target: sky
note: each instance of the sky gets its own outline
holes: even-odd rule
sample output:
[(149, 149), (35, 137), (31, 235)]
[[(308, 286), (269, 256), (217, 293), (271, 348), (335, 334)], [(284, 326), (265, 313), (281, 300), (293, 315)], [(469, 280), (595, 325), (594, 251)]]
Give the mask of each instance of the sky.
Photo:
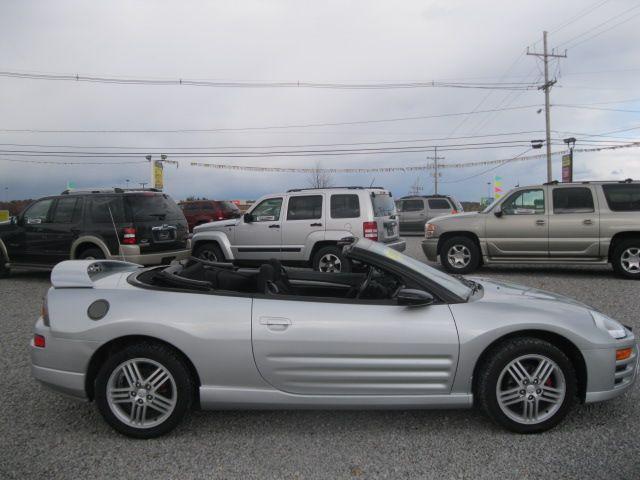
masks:
[[(0, 1), (0, 71), (72, 74), (152, 79), (198, 79), (241, 82), (393, 83), (402, 82), (514, 83), (541, 84), (542, 61), (524, 50), (541, 51), (542, 30), (549, 30), (549, 45), (568, 57), (550, 62), (550, 78), (558, 80), (551, 91), (551, 138), (575, 137), (577, 150), (640, 140), (640, 4), (637, 0), (401, 1), (157, 1)], [(67, 146), (86, 147), (85, 151), (135, 151), (141, 161), (148, 154), (166, 153), (181, 164), (165, 166), (165, 191), (177, 199), (193, 196), (221, 199), (252, 199), (291, 188), (308, 186), (306, 174), (231, 171), (189, 166), (189, 160), (170, 155), (180, 149), (277, 146), (361, 143), (367, 148), (380, 146), (371, 142), (423, 141), (383, 145), (440, 145), (511, 140), (527, 141), (544, 138), (544, 94), (536, 89), (522, 91), (461, 88), (361, 89), (273, 88), (217, 88), (180, 85), (132, 85), (0, 78), (0, 199), (24, 199), (59, 193), (71, 182), (80, 187), (132, 186), (150, 179), (149, 164), (114, 164), (120, 160), (82, 157), (73, 161), (111, 163), (63, 165), (14, 162), (7, 159), (61, 162), (64, 158), (21, 156), (15, 150), (71, 151)], [(494, 174), (502, 177), (506, 188), (546, 181), (546, 161), (542, 158), (523, 162), (510, 162), (488, 172), (489, 167), (443, 168), (439, 193), (451, 194), (463, 201), (475, 201), (488, 194)], [(432, 152), (383, 154), (199, 159), (229, 165), (306, 168), (355, 168), (427, 165)], [(575, 153), (575, 180), (640, 178), (640, 148)], [(434, 193), (433, 177), (424, 172), (334, 174), (334, 185), (383, 185), (399, 196), (407, 194), (415, 183), (422, 186), (424, 195)], [(518, 147), (447, 151), (439, 153), (444, 164), (497, 160), (538, 153), (519, 143)], [(341, 123), (465, 113), (473, 114), (344, 125), (259, 129), (255, 127)], [(560, 179), (560, 156), (553, 158), (553, 177)], [(10, 130), (58, 130), (53, 133), (14, 132)], [(121, 133), (90, 133), (85, 130), (125, 130)], [(182, 130), (224, 129), (210, 132), (174, 132)], [(524, 108), (484, 113), (479, 112), (520, 106)]]

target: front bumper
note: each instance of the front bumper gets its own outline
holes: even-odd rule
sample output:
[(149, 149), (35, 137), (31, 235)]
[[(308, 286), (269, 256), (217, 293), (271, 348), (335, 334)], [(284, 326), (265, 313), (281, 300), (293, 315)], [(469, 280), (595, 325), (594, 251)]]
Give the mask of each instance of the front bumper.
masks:
[(147, 266), (168, 264), (174, 260), (182, 260), (188, 258), (191, 254), (190, 243), (188, 243), (186, 249), (148, 253), (142, 253), (139, 245), (120, 245), (120, 255), (116, 256), (111, 256), (111, 260), (123, 260), (134, 263)]
[[(602, 349), (582, 351), (587, 366), (588, 385), (584, 403), (593, 403), (608, 400), (620, 396), (632, 387), (637, 377), (640, 364), (639, 346), (634, 341), (629, 344), (622, 344), (610, 349)], [(631, 347), (633, 348), (631, 357), (625, 360), (615, 361), (615, 353), (617, 349)]]
[(402, 252), (406, 250), (406, 241), (401, 238), (395, 241), (385, 242), (384, 245), (397, 251)]
[(429, 238), (422, 241), (422, 248), (425, 255), (429, 261), (437, 262), (438, 253), (437, 249), (438, 245), (438, 238)]

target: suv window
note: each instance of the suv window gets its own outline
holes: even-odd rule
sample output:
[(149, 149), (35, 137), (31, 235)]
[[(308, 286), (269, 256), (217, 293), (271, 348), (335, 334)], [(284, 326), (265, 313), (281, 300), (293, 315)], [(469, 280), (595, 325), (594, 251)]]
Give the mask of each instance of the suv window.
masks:
[(594, 212), (594, 204), (591, 189), (584, 187), (579, 187), (575, 188), (555, 188), (553, 191), (553, 209), (554, 213), (585, 213)]
[(371, 195), (374, 217), (380, 217), (394, 215), (396, 211), (395, 203), (389, 194), (385, 193), (381, 193), (375, 194), (372, 193)]
[(52, 223), (70, 223), (73, 221), (76, 210), (76, 206), (80, 200), (78, 198), (68, 197), (66, 198), (59, 198), (56, 205), (54, 213), (52, 217)]
[(409, 212), (420, 211), (424, 210), (424, 204), (422, 200), (418, 199), (414, 200), (403, 200), (402, 205), (402, 211), (405, 212)]
[(176, 220), (183, 218), (183, 213), (171, 198), (167, 194), (153, 193), (140, 193), (142, 194), (126, 195), (125, 197), (131, 209), (134, 222)]
[(200, 209), (199, 205), (194, 203), (190, 203), (186, 204), (183, 204), (182, 207), (184, 211), (195, 211)]
[(309, 196), (293, 196), (289, 198), (287, 213), (287, 220), (303, 220), (320, 219), (322, 216), (322, 203), (323, 195), (311, 195)]
[(615, 211), (640, 211), (640, 184), (607, 184), (602, 186), (610, 210)]
[(28, 224), (36, 224), (45, 223), (48, 218), (48, 213), (53, 202), (53, 199), (45, 199), (35, 203), (27, 209), (24, 215), (25, 222)]
[(100, 196), (90, 198), (89, 215), (90, 221), (93, 223), (112, 223), (112, 216), (113, 218), (113, 222), (118, 223), (126, 222), (123, 202), (121, 196)]
[(359, 198), (358, 195), (352, 194), (338, 194), (331, 196), (330, 205), (330, 212), (331, 218), (339, 219), (346, 218), (358, 218), (360, 214)]
[(264, 200), (254, 208), (251, 212), (255, 222), (270, 221), (279, 221), (283, 199), (280, 197), (276, 198), (270, 198)]
[(452, 208), (448, 200), (443, 198), (441, 199), (430, 199), (428, 200), (428, 204), (430, 209), (439, 210), (448, 210)]
[(219, 201), (218, 204), (223, 212), (228, 213), (236, 213), (240, 214), (241, 212), (237, 205), (232, 202), (228, 201)]
[(545, 213), (544, 196), (544, 191), (541, 189), (533, 189), (531, 190), (523, 190), (515, 193), (504, 202), (502, 206), (502, 210), (504, 214), (511, 215), (541, 214)]

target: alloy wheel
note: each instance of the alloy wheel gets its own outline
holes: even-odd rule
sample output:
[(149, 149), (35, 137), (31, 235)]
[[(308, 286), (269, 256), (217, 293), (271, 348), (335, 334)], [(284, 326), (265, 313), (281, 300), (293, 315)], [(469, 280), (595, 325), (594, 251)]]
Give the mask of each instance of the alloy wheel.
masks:
[(169, 370), (159, 363), (153, 360), (145, 358), (135, 358), (124, 362), (114, 369), (109, 378), (106, 389), (107, 403), (113, 414), (122, 422), (132, 427), (139, 428), (151, 428), (164, 422), (174, 411), (177, 401), (177, 389), (175, 380)]
[(630, 247), (625, 250), (622, 254), (620, 258), (621, 263), (622, 267), (625, 271), (629, 273), (636, 274), (640, 273), (640, 248), (636, 247)]
[(497, 402), (503, 413), (511, 419), (521, 424), (536, 424), (541, 423), (553, 416), (562, 406), (566, 393), (566, 384), (565, 377), (562, 371), (554, 361), (543, 355), (528, 354), (517, 358), (506, 365), (500, 374), (496, 387)]
[(450, 264), (452, 266), (455, 268), (464, 268), (468, 266), (471, 260), (471, 253), (469, 249), (464, 245), (460, 245), (458, 244), (451, 247), (447, 253), (447, 257)]
[(218, 262), (218, 259), (216, 254), (213, 250), (205, 249), (206, 250), (202, 250), (199, 254), (199, 258), (210, 262)]
[(336, 255), (331, 253), (327, 253), (321, 257), (319, 261), (318, 266), (319, 271), (327, 273), (338, 273), (341, 271), (342, 265), (340, 258)]

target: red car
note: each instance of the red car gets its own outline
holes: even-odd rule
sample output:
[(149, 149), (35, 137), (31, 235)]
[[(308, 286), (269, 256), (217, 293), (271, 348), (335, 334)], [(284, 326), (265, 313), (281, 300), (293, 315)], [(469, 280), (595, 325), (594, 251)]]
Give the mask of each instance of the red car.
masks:
[(214, 221), (223, 220), (240, 217), (242, 214), (241, 210), (233, 203), (229, 201), (200, 200), (196, 201), (184, 201), (180, 205), (187, 220), (190, 232), (195, 226)]

